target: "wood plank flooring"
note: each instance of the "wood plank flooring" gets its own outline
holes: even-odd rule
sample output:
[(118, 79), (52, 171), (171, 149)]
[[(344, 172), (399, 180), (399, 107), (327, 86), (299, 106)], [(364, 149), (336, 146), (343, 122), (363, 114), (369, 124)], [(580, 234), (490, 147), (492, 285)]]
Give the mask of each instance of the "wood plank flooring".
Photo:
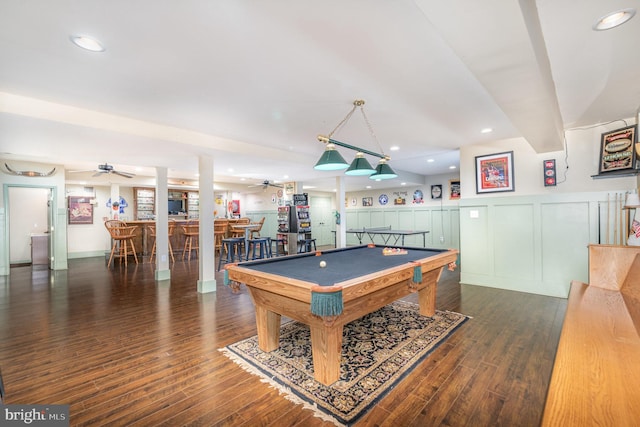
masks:
[[(106, 268), (105, 258), (70, 259), (68, 271), (54, 272), (31, 266), (12, 268), (10, 276), (0, 278), (0, 362), (9, 404), (70, 404), (71, 426), (330, 426), (307, 410), (290, 402), (222, 355), (217, 349), (256, 333), (253, 305), (245, 287), (235, 294), (223, 286), (220, 274), (217, 293), (197, 294), (198, 261), (174, 263), (171, 282), (155, 282), (152, 263)], [(437, 309), (459, 312), (473, 317), (384, 398), (356, 426), (539, 426), (566, 304), (564, 299), (459, 284), (459, 273), (444, 272), (438, 290)], [(414, 294), (406, 299), (418, 302)]]

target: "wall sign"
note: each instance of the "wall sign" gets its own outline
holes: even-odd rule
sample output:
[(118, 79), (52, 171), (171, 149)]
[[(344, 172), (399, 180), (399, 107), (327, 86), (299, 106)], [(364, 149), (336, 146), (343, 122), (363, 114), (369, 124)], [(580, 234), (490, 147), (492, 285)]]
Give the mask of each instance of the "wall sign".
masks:
[(450, 187), (450, 194), (449, 198), (452, 200), (456, 200), (460, 199), (461, 190), (460, 186), (461, 188), (460, 180), (451, 180), (449, 181)]
[(600, 161), (599, 173), (603, 173), (615, 171), (627, 170), (635, 168), (635, 151), (634, 147), (636, 130), (636, 125), (633, 125), (602, 134), (601, 140)]
[(442, 185), (431, 185), (431, 199), (441, 199), (442, 197)]
[(556, 175), (556, 159), (543, 160), (544, 182), (544, 187), (551, 186), (555, 186), (557, 182)]

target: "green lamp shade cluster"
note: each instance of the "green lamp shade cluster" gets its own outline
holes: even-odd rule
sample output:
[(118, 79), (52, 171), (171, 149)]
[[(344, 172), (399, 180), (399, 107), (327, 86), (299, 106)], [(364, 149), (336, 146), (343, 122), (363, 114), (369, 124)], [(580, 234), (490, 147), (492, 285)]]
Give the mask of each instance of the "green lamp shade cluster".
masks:
[(388, 164), (386, 159), (382, 158), (374, 169), (364, 156), (364, 152), (357, 152), (354, 161), (349, 165), (338, 151), (333, 143), (328, 143), (324, 152), (314, 167), (314, 169), (324, 171), (331, 171), (347, 169), (345, 174), (351, 176), (369, 176), (370, 179), (377, 180), (383, 180), (396, 178), (398, 176)]

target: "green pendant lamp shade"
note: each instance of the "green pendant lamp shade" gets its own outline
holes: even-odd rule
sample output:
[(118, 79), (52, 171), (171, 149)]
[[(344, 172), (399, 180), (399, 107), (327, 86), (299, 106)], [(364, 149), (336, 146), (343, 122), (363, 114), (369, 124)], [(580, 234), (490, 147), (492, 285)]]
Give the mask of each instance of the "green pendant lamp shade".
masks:
[(324, 152), (314, 167), (314, 169), (324, 171), (329, 171), (346, 169), (349, 165), (341, 155), (336, 149), (334, 144), (328, 143)]
[(353, 176), (365, 176), (370, 175), (376, 172), (376, 169), (374, 169), (364, 156), (364, 153), (358, 152), (350, 166), (345, 173), (346, 175)]
[(381, 159), (377, 165), (375, 173), (368, 178), (375, 180), (383, 180), (396, 178), (398, 176), (393, 170), (387, 163), (386, 159)]

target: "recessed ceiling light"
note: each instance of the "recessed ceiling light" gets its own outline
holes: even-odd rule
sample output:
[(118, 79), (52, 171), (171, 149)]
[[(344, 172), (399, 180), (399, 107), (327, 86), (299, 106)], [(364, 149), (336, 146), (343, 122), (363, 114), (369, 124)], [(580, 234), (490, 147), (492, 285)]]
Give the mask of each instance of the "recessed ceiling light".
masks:
[(428, 164), (429, 163), (432, 163), (436, 161), (432, 158), (431, 158), (427, 159)]
[(406, 182), (402, 182), (401, 185), (402, 186), (406, 186)]
[(451, 169), (456, 169), (456, 166), (454, 165), (452, 165), (448, 168)]
[(635, 14), (636, 10), (632, 8), (628, 8), (612, 12), (602, 17), (596, 21), (592, 28), (596, 31), (602, 31), (610, 29), (621, 25), (631, 19)]
[(397, 151), (399, 150), (399, 146), (391, 146), (390, 149), (390, 151)]
[(373, 188), (369, 185), (365, 186), (366, 189), (370, 189)]
[(86, 36), (70, 36), (70, 40), (76, 45), (84, 49), (94, 52), (102, 52), (106, 50), (101, 43), (97, 40), (93, 38)]
[(491, 128), (485, 128), (481, 130), (481, 133), (485, 134), (488, 133), (492, 132), (494, 130)]

